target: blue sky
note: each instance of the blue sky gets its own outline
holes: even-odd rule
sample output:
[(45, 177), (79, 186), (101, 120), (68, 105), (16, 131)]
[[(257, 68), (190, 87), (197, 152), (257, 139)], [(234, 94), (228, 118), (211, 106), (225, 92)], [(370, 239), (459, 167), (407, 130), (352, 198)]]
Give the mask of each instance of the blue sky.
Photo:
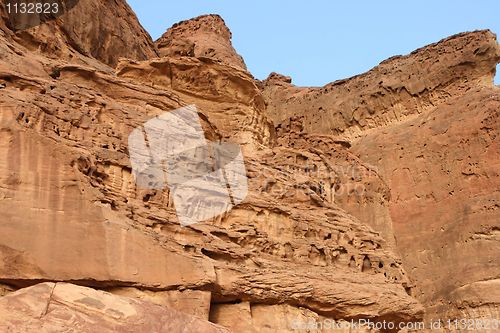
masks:
[[(236, 49), (244, 58), (249, 69), (256, 78), (263, 79), (272, 71), (291, 76), (294, 84), (304, 86), (320, 86), (329, 82), (365, 72), (390, 56), (409, 53), (413, 50), (456, 33), (481, 29), (489, 29), (500, 35), (500, 0), (469, 1), (437, 1), (352, 1), (256, 0), (246, 1), (224, 0), (127, 0), (138, 16), (142, 24), (155, 40), (169, 27), (176, 22), (204, 14), (215, 13), (220, 14), (233, 33), (233, 43)], [(500, 66), (497, 66), (496, 84), (500, 84)]]

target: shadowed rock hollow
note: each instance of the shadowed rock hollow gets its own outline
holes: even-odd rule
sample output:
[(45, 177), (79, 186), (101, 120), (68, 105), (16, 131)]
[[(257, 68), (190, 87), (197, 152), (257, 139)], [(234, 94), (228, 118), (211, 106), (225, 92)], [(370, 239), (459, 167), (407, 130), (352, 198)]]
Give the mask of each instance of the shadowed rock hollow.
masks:
[[(456, 35), (407, 55), (388, 59), (369, 72), (319, 88), (302, 88), (291, 85), (291, 79), (275, 73), (263, 82), (254, 79), (231, 44), (231, 33), (218, 15), (203, 16), (176, 24), (154, 43), (124, 1), (80, 1), (67, 15), (24, 31), (11, 31), (3, 11), (0, 26), (0, 288), (0, 317), (8, 329), (35, 318), (25, 332), (52, 332), (81, 323), (81, 332), (125, 330), (122, 319), (162, 322), (174, 316), (170, 326), (128, 328), (132, 331), (180, 332), (187, 322), (205, 332), (223, 332), (221, 325), (234, 332), (290, 332), (293, 323), (334, 319), (342, 323), (361, 318), (398, 323), (434, 318), (499, 318), (499, 209), (498, 141), (500, 90), (492, 84), (500, 53), (494, 33), (485, 30)], [(130, 162), (127, 138), (134, 128), (161, 114), (191, 104), (196, 105), (207, 140), (238, 143), (244, 155), (249, 191), (244, 202), (212, 220), (181, 228), (169, 189), (142, 189), (136, 185)], [(47, 290), (58, 291), (47, 299)], [(90, 319), (98, 326), (87, 326)]]

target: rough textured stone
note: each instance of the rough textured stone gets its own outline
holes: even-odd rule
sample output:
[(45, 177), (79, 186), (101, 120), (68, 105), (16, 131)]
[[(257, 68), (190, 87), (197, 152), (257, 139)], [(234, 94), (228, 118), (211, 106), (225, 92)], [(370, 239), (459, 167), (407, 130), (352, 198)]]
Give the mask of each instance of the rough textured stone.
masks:
[(247, 69), (242, 57), (236, 52), (231, 43), (232, 33), (225, 24), (224, 20), (218, 15), (203, 15), (192, 19), (180, 22), (174, 25), (155, 42), (162, 56), (188, 55), (203, 58), (211, 58), (216, 60), (243, 69)]
[(214, 304), (211, 313), (211, 321), (216, 322), (230, 329), (235, 332), (264, 333), (285, 333), (290, 332), (319, 333), (335, 332), (344, 333), (359, 333), (378, 332), (379, 330), (367, 327), (363, 325), (354, 326), (349, 322), (341, 320), (334, 321), (330, 318), (322, 316), (306, 308), (299, 308), (284, 304), (272, 305), (267, 305), (261, 304), (253, 305), (247, 302), (233, 304)]
[(231, 331), (203, 320), (166, 307), (162, 307), (155, 304), (126, 297), (118, 296), (88, 288), (65, 283), (44, 283), (20, 290), (0, 298), (0, 331), (5, 332), (38, 332), (42, 333), (69, 332), (87, 333), (100, 332), (128, 332), (132, 333), (147, 332), (170, 333), (193, 332), (222, 333)]
[[(113, 1), (109, 10), (117, 13), (116, 26), (103, 27), (101, 14), (92, 16), (90, 11), (81, 17), (97, 21), (92, 29), (83, 31), (78, 13), (91, 5), (83, 0), (66, 16), (30, 30), (14, 33), (0, 20), (0, 262), (0, 282), (8, 286), (3, 293), (43, 281), (70, 281), (174, 308), (227, 326), (238, 332), (286, 332), (292, 320), (347, 320), (360, 318), (405, 322), (423, 319), (425, 305), (428, 316), (497, 316), (498, 304), (494, 291), (498, 280), (498, 168), (498, 87), (492, 87), (492, 78), (499, 55), (495, 38), (488, 30), (457, 35), (404, 56), (390, 59), (366, 74), (319, 88), (301, 88), (291, 85), (291, 78), (274, 73), (264, 83), (255, 81), (230, 43), (230, 32), (218, 15), (203, 16), (174, 25), (157, 43), (161, 58), (124, 1)], [(250, 193), (238, 207), (209, 221), (185, 227), (179, 226), (170, 190), (138, 188), (132, 173), (127, 138), (133, 129), (162, 113), (195, 103), (207, 140), (238, 143), (242, 148)], [(119, 35), (124, 44), (106, 44), (106, 37)], [(96, 300), (118, 297), (94, 291)], [(75, 35), (61, 37), (59, 32), (74, 27)], [(155, 310), (143, 318), (164, 316)], [(9, 320), (23, 320), (20, 314), (12, 313)], [(97, 0), (96, 11), (104, 3)]]
[(319, 88), (295, 87), (285, 80), (277, 80), (275, 75), (271, 75), (264, 83), (264, 95), (268, 104), (265, 112), (274, 122), (276, 126), (293, 117), (298, 117), (307, 133), (338, 135), (345, 138), (355, 138), (368, 129), (383, 127), (399, 122), (430, 110), (452, 97), (462, 95), (472, 88), (492, 85), (496, 66), (500, 57), (500, 48), (497, 43), (495, 35), (490, 31), (484, 30), (456, 35), (414, 51), (410, 55), (392, 57), (384, 61), (378, 66), (367, 72), (347, 79), (336, 81)]
[[(317, 175), (297, 171), (309, 164), (331, 165), (338, 155), (307, 149), (275, 146), (274, 129), (264, 114), (265, 103), (258, 85), (245, 70), (210, 59), (179, 56), (136, 62), (124, 59), (117, 67), (116, 74), (105, 68), (91, 66), (92, 60), (75, 63), (52, 59), (30, 51), (8, 36), (3, 36), (4, 56), (0, 66), (1, 76), (6, 84), (1, 98), (2, 168), (2, 211), (6, 212), (0, 224), (3, 265), (0, 270), (1, 280), (16, 286), (28, 285), (40, 280), (74, 281), (102, 288), (139, 287), (149, 293), (179, 290), (203, 290), (212, 294), (211, 301), (219, 303), (245, 301), (260, 304), (288, 303), (292, 306), (303, 306), (327, 316), (346, 319), (363, 315), (368, 318), (404, 321), (421, 317), (422, 307), (407, 293), (411, 286), (398, 258), (383, 237), (354, 217), (340, 209)], [(243, 146), (249, 181), (249, 194), (245, 202), (232, 211), (209, 222), (181, 228), (177, 221), (169, 190), (145, 190), (137, 187), (132, 178), (126, 140), (133, 128), (159, 114), (192, 103), (197, 104), (207, 137), (213, 140), (233, 141)], [(326, 141), (324, 150), (337, 149), (340, 157), (354, 159), (342, 144)]]
[[(304, 145), (305, 138), (333, 136), (330, 140), (344, 143), (366, 168), (373, 171), (383, 185), (372, 192), (383, 195), (381, 207), (364, 206), (358, 202), (350, 206), (340, 200), (338, 205), (385, 235), (393, 234), (396, 239), (396, 251), (403, 255), (403, 265), (415, 287), (411, 293), (426, 306), (426, 318), (452, 319), (457, 318), (498, 318), (500, 300), (494, 291), (498, 280), (500, 246), (498, 234), (499, 226), (498, 194), (499, 182), (499, 131), (500, 89), (492, 84), (496, 65), (500, 60), (500, 50), (494, 34), (489, 31), (477, 31), (456, 35), (417, 50), (408, 55), (390, 58), (369, 72), (345, 80), (337, 81), (320, 88), (304, 88), (292, 86), (288, 78), (273, 72), (261, 86), (267, 103), (266, 114), (274, 121), (279, 145), (284, 140), (290, 145)], [(365, 174), (360, 175), (360, 184), (373, 183)], [(373, 213), (366, 215), (366, 208)]]
[[(456, 317), (498, 318), (500, 314), (498, 306), (500, 299), (494, 292), (498, 283), (500, 244), (499, 205), (500, 195), (497, 190), (500, 186), (499, 132), (500, 88), (494, 87), (471, 90), (462, 96), (454, 98), (417, 118), (394, 126), (389, 130), (382, 129), (372, 131), (355, 143), (353, 147), (362, 159), (376, 165), (387, 180), (391, 191), (390, 209), (399, 248), (403, 256), (404, 265), (417, 285), (415, 296), (429, 306), (428, 315), (434, 317), (439, 316)], [(473, 289), (475, 302), (469, 297)], [(472, 308), (474, 313), (467, 313)]]
[(131, 83), (140, 84), (160, 90), (173, 91), (183, 102), (196, 105), (208, 123), (205, 129), (210, 140), (222, 140), (240, 144), (245, 152), (251, 152), (264, 145), (268, 146), (273, 138), (274, 128), (267, 118), (263, 115), (265, 106), (262, 95), (254, 79), (247, 71), (220, 63), (208, 58), (200, 59), (185, 57), (166, 57), (142, 62), (124, 60), (119, 63), (116, 69), (116, 74), (120, 77), (128, 79)]
[(181, 312), (196, 316), (209, 321), (209, 317), (211, 298), (211, 294), (209, 291), (195, 290), (187, 290), (181, 291), (177, 290), (161, 291), (142, 290), (135, 288), (126, 287), (124, 288), (111, 288), (107, 290), (110, 293), (123, 296), (136, 298), (177, 310)]
[[(87, 0), (78, 0), (76, 5), (56, 20), (50, 21), (26, 30), (17, 31), (15, 36), (17, 41), (32, 51), (40, 51), (46, 56), (56, 59), (63, 58), (72, 62), (84, 62), (90, 60), (80, 55), (90, 56), (113, 67), (117, 64), (119, 58), (124, 57), (132, 59), (141, 60), (157, 56), (157, 51), (150, 36), (139, 23), (134, 13), (125, 1)], [(100, 65), (95, 62), (91, 62), (95, 67)]]

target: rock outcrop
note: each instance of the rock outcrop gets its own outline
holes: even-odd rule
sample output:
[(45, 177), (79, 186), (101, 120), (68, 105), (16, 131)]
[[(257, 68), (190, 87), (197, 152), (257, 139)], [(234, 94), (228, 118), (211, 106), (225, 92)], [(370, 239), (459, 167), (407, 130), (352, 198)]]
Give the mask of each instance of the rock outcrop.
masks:
[(4, 332), (45, 333), (68, 332), (101, 332), (105, 333), (124, 332), (136, 333), (141, 332), (169, 332), (173, 333), (190, 332), (225, 333), (230, 331), (222, 327), (209, 322), (181, 312), (131, 298), (115, 295), (105, 292), (65, 283), (44, 283), (20, 290), (0, 298), (0, 331)]
[(499, 207), (500, 193), (499, 154), (500, 120), (500, 92), (498, 87), (472, 89), (462, 96), (451, 98), (444, 104), (414, 119), (392, 126), (390, 130), (382, 129), (373, 130), (354, 144), (353, 149), (361, 159), (378, 167), (380, 172), (388, 182), (391, 192), (390, 208), (394, 231), (398, 241), (398, 248), (403, 257), (403, 262), (413, 280), (418, 281), (414, 295), (428, 306), (428, 317), (453, 318), (500, 318), (498, 286), (500, 243)]
[[(95, 315), (96, 322), (123, 305), (147, 321), (168, 319), (173, 308), (184, 313), (171, 325), (200, 325), (202, 331), (224, 331), (206, 322), (221, 324), (235, 332), (288, 332), (294, 324), (328, 319), (348, 323), (359, 318), (398, 323), (422, 320), (425, 310), (451, 317), (469, 311), (468, 295), (475, 295), (474, 302), (482, 318), (495, 313), (498, 305), (489, 291), (497, 283), (498, 213), (494, 189), (499, 179), (493, 164), (498, 158), (498, 88), (491, 87), (491, 77), (499, 58), (497, 42), (489, 31), (463, 34), (419, 50), (411, 55), (389, 60), (367, 74), (320, 88), (299, 88), (292, 85), (290, 78), (274, 73), (266, 82), (256, 82), (230, 43), (231, 34), (218, 15), (203, 16), (174, 25), (154, 46), (124, 1), (80, 1), (67, 14), (26, 31), (12, 31), (4, 19), (0, 23), (0, 275), (2, 295), (0, 307), (14, 300), (4, 323), (14, 326), (33, 315), (20, 315), (17, 301), (40, 293), (39, 302), (30, 302), (32, 310), (40, 302), (55, 308), (31, 323), (35, 325), (72, 325), (69, 316), (78, 324)], [(248, 195), (239, 206), (213, 219), (186, 227), (179, 226), (170, 189), (143, 189), (135, 183), (127, 140), (132, 131), (152, 118), (190, 104), (196, 105), (206, 139), (217, 142), (233, 142), (242, 146), (248, 183)], [(452, 267), (450, 262), (467, 253), (482, 254), (476, 271), (449, 278), (473, 260)], [(98, 311), (91, 316), (85, 309), (108, 301), (122, 305), (98, 306)], [(44, 297), (52, 287), (61, 301), (53, 304)], [(117, 17), (110, 27), (103, 24), (107, 9)], [(90, 304), (75, 304), (74, 293), (88, 296)], [(116, 318), (102, 324), (101, 332), (117, 328)], [(59, 283), (36, 284), (41, 281), (72, 282), (101, 291)], [(457, 236), (442, 242), (439, 234), (448, 231)], [(91, 30), (83, 29), (84, 21), (95, 20)], [(94, 332), (94, 327), (82, 326), (81, 332)], [(481, 227), (473, 222), (477, 217), (485, 221)], [(442, 302), (453, 294), (453, 305)], [(366, 332), (367, 328), (351, 327), (353, 331)], [(417, 187), (418, 176), (427, 182)], [(468, 113), (454, 110), (469, 107)], [(470, 140), (461, 142), (459, 133)], [(37, 285), (17, 292), (12, 290)]]
[(284, 76), (274, 73), (263, 83), (263, 93), (267, 103), (266, 114), (274, 121), (279, 137), (300, 138), (332, 134), (340, 141), (348, 141), (350, 151), (378, 175), (387, 188), (385, 206), (389, 208), (389, 230), (376, 215), (362, 217), (362, 206), (358, 203), (350, 210), (341, 204), (342, 207), (379, 231), (393, 233), (397, 240), (397, 252), (403, 255), (403, 266), (416, 286), (412, 294), (425, 305), (427, 318), (453, 319), (498, 318), (500, 299), (494, 291), (498, 283), (500, 246), (499, 229), (498, 191), (500, 179), (498, 164), (500, 150), (498, 144), (499, 131), (500, 89), (493, 85), (496, 64), (500, 61), (500, 49), (495, 36), (488, 30), (456, 35), (417, 50), (406, 56), (392, 57), (368, 72), (349, 79), (334, 82), (321, 88), (297, 88)]
[[(95, 62), (90, 58), (94, 58), (103, 63), (114, 67), (121, 57), (138, 60), (144, 60), (158, 55), (157, 50), (151, 38), (138, 21), (134, 13), (125, 1), (64, 0), (60, 3), (72, 4), (66, 12), (55, 20), (51, 20), (28, 29), (16, 30), (3, 30), (10, 34), (16, 33), (11, 37), (31, 51), (40, 52), (45, 56), (55, 59), (64, 59), (69, 62), (90, 62), (92, 66), (100, 66), (99, 62)], [(8, 25), (7, 14), (3, 12), (3, 16)], [(2, 5), (1, 10), (5, 10)]]
[(276, 75), (271, 75), (265, 82), (264, 95), (268, 104), (266, 113), (276, 126), (293, 117), (300, 117), (306, 133), (331, 134), (350, 139), (358, 137), (366, 130), (388, 126), (429, 111), (453, 97), (462, 95), (471, 89), (480, 86), (492, 86), (496, 65), (499, 61), (500, 51), (495, 36), (492, 32), (485, 30), (456, 35), (414, 51), (409, 55), (392, 57), (366, 73), (348, 79), (336, 81), (319, 88), (304, 88), (294, 86), (282, 80), (276, 80)]
[(246, 70), (246, 66), (242, 57), (236, 51), (233, 47), (231, 41), (232, 36), (231, 32), (225, 24), (224, 20), (218, 15), (203, 15), (192, 19), (175, 24), (155, 42), (161, 56), (174, 56), (178, 55), (185, 56), (194, 56), (200, 58), (209, 58)]

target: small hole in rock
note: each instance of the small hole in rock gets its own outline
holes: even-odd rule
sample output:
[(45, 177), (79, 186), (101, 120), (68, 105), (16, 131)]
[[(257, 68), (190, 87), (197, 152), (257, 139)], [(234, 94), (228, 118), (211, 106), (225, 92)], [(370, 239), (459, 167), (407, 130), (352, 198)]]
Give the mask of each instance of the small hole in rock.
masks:
[(154, 195), (150, 194), (146, 194), (143, 198), (143, 202), (149, 202), (150, 198)]
[(54, 79), (58, 79), (60, 77), (61, 73), (59, 68), (53, 68), (51, 73), (48, 75)]

